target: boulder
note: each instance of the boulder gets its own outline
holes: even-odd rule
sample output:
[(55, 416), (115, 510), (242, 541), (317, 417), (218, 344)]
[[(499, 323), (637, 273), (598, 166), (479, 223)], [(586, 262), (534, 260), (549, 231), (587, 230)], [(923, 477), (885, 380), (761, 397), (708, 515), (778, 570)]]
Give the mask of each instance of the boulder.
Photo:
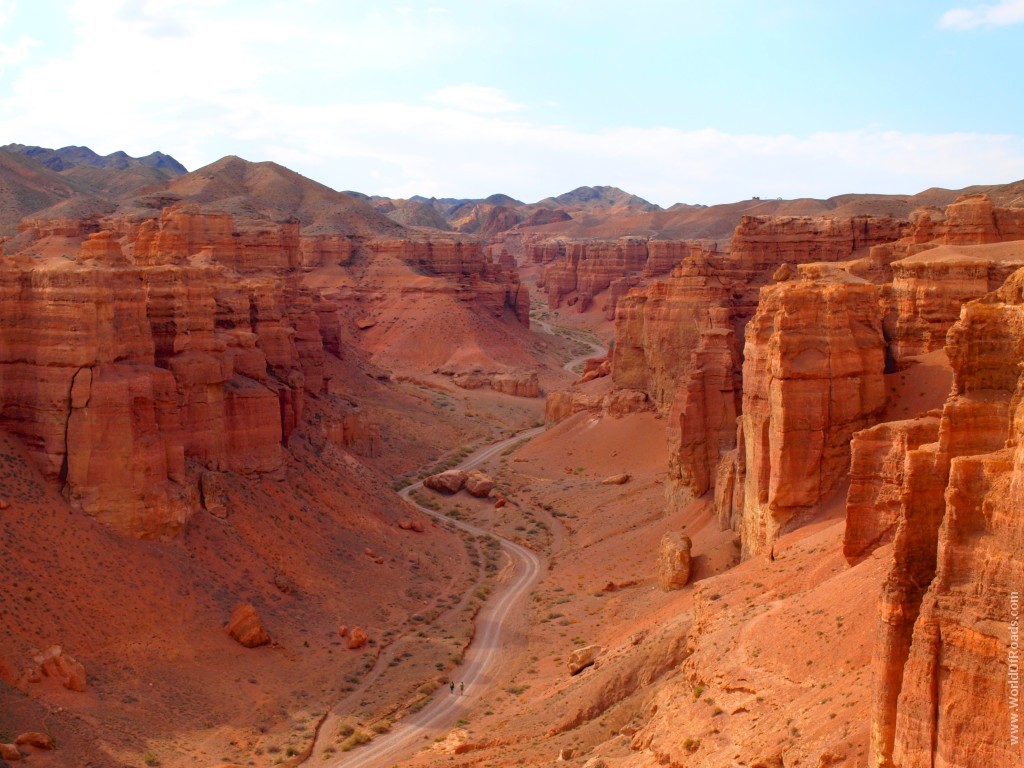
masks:
[(14, 744), (0, 743), (0, 759), (11, 761), (20, 761), (22, 758), (22, 754)]
[(360, 627), (357, 626), (352, 629), (347, 646), (350, 649), (358, 649), (364, 647), (367, 643), (369, 638), (366, 632)]
[(465, 482), (465, 489), (472, 495), (476, 497), (487, 497), (490, 493), (494, 486), (494, 481), (484, 473), (478, 470), (471, 470), (467, 476)]
[(466, 481), (468, 476), (468, 472), (464, 470), (449, 470), (427, 477), (423, 482), (424, 486), (430, 489), (452, 494), (456, 493), (462, 488)]
[(44, 750), (52, 750), (55, 746), (53, 739), (48, 735), (38, 732), (25, 732), (16, 737), (15, 742), (16, 745), (25, 745)]
[(621, 473), (623, 474), (618, 474), (607, 477), (601, 481), (601, 484), (606, 485), (622, 485), (626, 483), (631, 479), (631, 475), (627, 473)]
[(691, 552), (692, 544), (690, 539), (687, 535), (680, 532), (668, 532), (661, 537), (658, 562), (658, 579), (660, 587), (665, 591), (678, 590), (685, 586), (689, 581), (691, 570)]
[(238, 605), (234, 610), (227, 626), (228, 633), (235, 641), (247, 648), (253, 648), (269, 644), (272, 640), (264, 627), (254, 607), (247, 603)]
[(590, 645), (573, 650), (570, 654), (567, 664), (571, 675), (577, 675), (584, 669), (596, 663), (598, 655), (604, 650), (602, 646), (598, 645)]

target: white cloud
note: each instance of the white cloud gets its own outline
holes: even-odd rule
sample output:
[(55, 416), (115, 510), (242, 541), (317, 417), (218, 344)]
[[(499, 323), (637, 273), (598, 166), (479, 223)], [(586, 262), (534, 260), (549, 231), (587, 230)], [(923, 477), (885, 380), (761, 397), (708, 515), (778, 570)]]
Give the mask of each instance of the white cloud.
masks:
[[(104, 154), (119, 149), (138, 156), (159, 148), (193, 169), (231, 153), (255, 160), (276, 160), (334, 188), (392, 195), (483, 196), (497, 191), (532, 201), (585, 184), (613, 184), (664, 205), (680, 202), (714, 203), (751, 197), (822, 197), (845, 192), (915, 192), (934, 185), (954, 187), (1024, 178), (1024, 138), (986, 134), (911, 134), (874, 129), (801, 135), (622, 126), (595, 131), (545, 122), (497, 88), (471, 84), (448, 86), (413, 104), (357, 88), (369, 66), (403, 74), (412, 66), (436, 65), (438, 51), (451, 49), (466, 32), (445, 14), (307, 1), (239, 5), (235, 0), (74, 0), (69, 6), (75, 31), (71, 43), (49, 58), (40, 57), (27, 38), (0, 50), (0, 62), (21, 60), (21, 65), (0, 83), (0, 135), (7, 140), (55, 147), (83, 143)], [(303, 15), (356, 8), (312, 26)], [(0, 18), (10, 10), (9, 0), (0, 0)], [(623, 109), (621, 121), (635, 113)]]
[(944, 14), (939, 21), (939, 26), (945, 28), (963, 30), (971, 29), (982, 26), (1004, 26), (1024, 22), (1024, 0), (1005, 0), (995, 5), (984, 4), (971, 8), (954, 8)]
[(495, 88), (467, 84), (442, 88), (429, 97), (430, 101), (470, 112), (493, 114), (520, 110), (524, 106), (510, 100), (503, 91)]

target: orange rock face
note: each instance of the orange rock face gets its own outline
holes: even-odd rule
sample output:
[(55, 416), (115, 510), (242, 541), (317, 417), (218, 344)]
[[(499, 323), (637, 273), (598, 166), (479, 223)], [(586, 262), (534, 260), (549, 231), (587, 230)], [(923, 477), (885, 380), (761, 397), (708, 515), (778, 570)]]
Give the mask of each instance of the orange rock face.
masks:
[[(77, 260), (6, 260), (0, 268), (0, 292), (6, 321), (0, 325), (0, 410), (3, 425), (23, 440), (46, 475), (64, 484), (71, 504), (123, 533), (148, 539), (176, 534), (199, 505), (199, 474), (203, 469), (247, 473), (272, 471), (282, 466), (289, 437), (302, 420), (308, 396), (325, 391), (324, 355), (340, 354), (342, 331), (338, 305), (316, 288), (300, 287), (297, 269), (348, 263), (357, 247), (368, 253), (392, 253), (442, 278), (426, 288), (449, 291), (495, 316), (509, 310), (528, 325), (529, 297), (515, 272), (490, 261), (478, 243), (453, 240), (365, 240), (315, 231), (302, 236), (299, 221), (250, 221), (186, 204), (168, 208), (156, 218), (116, 217), (61, 229), (61, 237), (84, 238)], [(333, 442), (372, 456), (379, 448), (379, 432), (354, 416), (341, 424)], [(530, 397), (540, 394), (536, 373), (495, 374), (491, 386), (508, 394)], [(55, 236), (39, 223), (32, 231)]]
[(529, 327), (529, 290), (519, 282), (518, 274), (490, 260), (483, 245), (477, 242), (438, 238), (433, 240), (388, 239), (372, 240), (365, 245), (372, 254), (394, 257), (422, 269), (427, 273), (453, 280), (459, 295), (498, 316), (506, 306), (524, 326)]
[(666, 274), (686, 257), (697, 254), (714, 254), (717, 248), (715, 241), (694, 241), (648, 240), (631, 236), (614, 240), (558, 240), (528, 245), (526, 259), (531, 262), (545, 265), (540, 283), (546, 291), (550, 308), (558, 308), (565, 302), (582, 312), (587, 310), (598, 293), (609, 291), (603, 308), (609, 319), (613, 319), (617, 303), (641, 278), (648, 279)]
[(744, 501), (741, 530), (745, 555), (768, 551), (781, 530), (836, 488), (850, 464), (850, 439), (855, 432), (874, 423), (885, 404), (885, 345), (878, 309), (878, 288), (854, 277), (836, 275), (783, 283), (763, 290), (758, 312), (747, 326), (743, 370), (742, 447), (745, 454)]
[(1019, 270), (998, 290), (966, 305), (961, 318), (950, 332), (947, 349), (954, 371), (953, 391), (942, 412), (937, 441), (907, 452), (892, 565), (881, 601), (879, 639), (876, 649), (871, 765), (917, 768), (941, 763), (952, 767), (1018, 765), (1020, 749), (1009, 740), (1008, 682), (1010, 669), (1009, 634), (1013, 613), (1011, 593), (1018, 592), (1024, 573), (1018, 554), (1024, 544), (1019, 523), (1024, 487), (1024, 391), (1018, 362), (1024, 357), (1024, 270)]
[(33, 660), (38, 667), (29, 671), (26, 678), (21, 683), (23, 687), (26, 682), (39, 682), (45, 678), (57, 681), (66, 689), (78, 692), (84, 692), (87, 687), (86, 671), (83, 665), (68, 654), (64, 652), (61, 646), (55, 645), (33, 656)]
[(853, 564), (882, 544), (892, 540), (900, 520), (902, 496), (908, 474), (907, 457), (910, 452), (938, 439), (939, 419), (936, 415), (916, 419), (882, 423), (854, 434), (851, 446), (850, 487), (847, 499), (847, 523), (844, 536), (844, 556)]
[(667, 493), (671, 501), (677, 506), (704, 493), (710, 488), (722, 457), (736, 446), (736, 421), (739, 414), (742, 388), (739, 372), (741, 363), (740, 352), (729, 309), (715, 306), (708, 311), (698, 344), (692, 353), (689, 369), (683, 374), (669, 410), (667, 432), (669, 447), (669, 467)]
[(1012, 245), (964, 248), (949, 246), (926, 250), (891, 264), (893, 276), (892, 293), (893, 312), (891, 353), (896, 365), (906, 364), (906, 358), (944, 348), (947, 330), (959, 319), (962, 305), (999, 287), (1012, 272), (1024, 265), (1024, 247)]
[(846, 260), (862, 249), (899, 239), (909, 224), (906, 220), (889, 217), (866, 216), (844, 217), (777, 216), (744, 216), (736, 229), (732, 242), (732, 257), (748, 268), (760, 270), (773, 269), (783, 263), (832, 262)]
[(699, 343), (709, 307), (728, 306), (729, 292), (716, 273), (716, 264), (696, 257), (677, 266), (668, 280), (654, 283), (645, 289), (635, 290), (620, 301), (616, 313), (612, 374), (616, 387), (644, 390), (658, 406), (664, 408), (670, 403)]

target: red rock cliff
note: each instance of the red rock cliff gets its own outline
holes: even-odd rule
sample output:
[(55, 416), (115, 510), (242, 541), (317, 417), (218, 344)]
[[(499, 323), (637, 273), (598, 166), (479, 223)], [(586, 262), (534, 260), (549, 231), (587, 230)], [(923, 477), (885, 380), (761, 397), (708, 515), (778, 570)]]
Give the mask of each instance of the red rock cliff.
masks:
[(907, 452), (892, 566), (881, 601), (879, 640), (876, 649), (871, 765), (882, 766), (1018, 766), (1021, 752), (1009, 742), (1008, 663), (1010, 593), (1019, 590), (1024, 574), (1019, 555), (1024, 544), (1019, 520), (1024, 496), (1024, 390), (1019, 363), (1024, 357), (1024, 270), (1017, 271), (1000, 289), (966, 305), (960, 320), (950, 332), (947, 350), (954, 369), (953, 391), (943, 410), (937, 442)]
[(850, 464), (850, 438), (856, 431), (874, 423), (885, 405), (885, 346), (878, 309), (878, 289), (873, 285), (841, 273), (825, 273), (764, 288), (757, 313), (747, 326), (743, 368), (742, 434), (745, 442), (738, 449), (745, 453), (744, 502), (741, 529), (744, 554), (751, 555), (770, 550), (777, 535), (802, 514), (837, 488)]

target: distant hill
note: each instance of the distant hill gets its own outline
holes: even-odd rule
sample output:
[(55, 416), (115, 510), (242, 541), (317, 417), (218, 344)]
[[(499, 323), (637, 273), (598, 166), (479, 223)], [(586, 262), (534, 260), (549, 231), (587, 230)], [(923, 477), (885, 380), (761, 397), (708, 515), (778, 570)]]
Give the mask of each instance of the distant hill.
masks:
[(336, 191), (274, 162), (252, 162), (236, 156), (229, 156), (176, 179), (166, 187), (166, 193), (184, 201), (194, 202), (209, 210), (228, 212), (241, 219), (300, 219), (305, 231), (334, 232), (363, 236), (401, 233), (403, 227), (355, 196)]
[(187, 169), (173, 157), (158, 151), (139, 158), (132, 157), (120, 150), (105, 156), (99, 155), (89, 148), (82, 146), (71, 146), (55, 149), (12, 143), (0, 148), (9, 152), (25, 155), (53, 171), (61, 172), (80, 166), (118, 170), (124, 170), (136, 166), (144, 166), (176, 176), (187, 173)]
[(581, 186), (569, 192), (547, 199), (554, 201), (558, 207), (591, 210), (597, 208), (634, 208), (647, 211), (661, 210), (660, 206), (613, 186)]
[(743, 215), (888, 215), (904, 218), (919, 207), (944, 207), (962, 194), (987, 192), (997, 205), (1024, 205), (1024, 181), (998, 185), (977, 185), (958, 190), (932, 188), (910, 195), (842, 194), (826, 199), (751, 199), (713, 206), (677, 204), (665, 209), (615, 186), (584, 186), (528, 204), (500, 192), (481, 199), (414, 196), (406, 200), (354, 192), (339, 192), (273, 162), (252, 162), (231, 155), (190, 173), (174, 158), (158, 150), (138, 159), (118, 151), (102, 157), (88, 147), (72, 146), (55, 149), (19, 144), (0, 146), (0, 236), (14, 235), (18, 221), (26, 217), (79, 218), (105, 215), (117, 210), (151, 216), (167, 205), (187, 201), (211, 210), (230, 212), (242, 221), (299, 219), (307, 233), (342, 233), (360, 236), (399, 235), (407, 227), (491, 237), (511, 230), (547, 236), (612, 238), (627, 235), (651, 237), (729, 239)]
[(17, 223), (24, 217), (80, 195), (85, 195), (89, 191), (72, 181), (19, 153), (14, 153), (0, 149), (0, 235), (10, 235), (14, 233)]
[(597, 213), (605, 215), (634, 214), (661, 210), (659, 206), (613, 186), (583, 186), (558, 196), (527, 204), (506, 194), (496, 193), (482, 199), (442, 198), (414, 196), (405, 201), (376, 196), (369, 199), (374, 207), (403, 224), (489, 236), (518, 226), (529, 227), (569, 222), (584, 214)]

